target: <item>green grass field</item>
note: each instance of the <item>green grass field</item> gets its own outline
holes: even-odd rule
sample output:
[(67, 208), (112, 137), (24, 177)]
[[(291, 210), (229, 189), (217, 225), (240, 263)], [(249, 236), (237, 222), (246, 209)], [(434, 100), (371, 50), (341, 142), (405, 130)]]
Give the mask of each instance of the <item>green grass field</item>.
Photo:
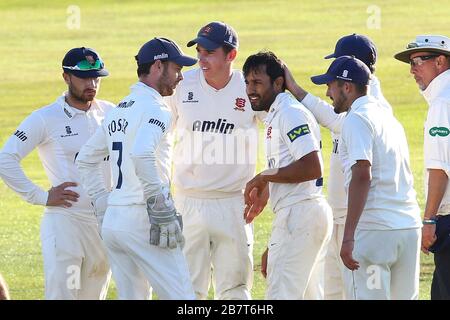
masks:
[[(330, 62), (322, 58), (333, 51), (336, 40), (340, 37), (355, 32), (365, 34), (372, 38), (377, 45), (379, 55), (376, 74), (380, 78), (385, 96), (391, 102), (396, 116), (403, 124), (407, 133), (416, 188), (422, 209), (424, 204), (423, 180), (422, 131), (427, 107), (410, 74), (408, 66), (393, 59), (393, 54), (401, 49), (418, 34), (432, 33), (450, 35), (448, 20), (449, 0), (442, 0), (431, 5), (425, 1), (357, 1), (333, 2), (321, 0), (289, 1), (110, 1), (44, 1), (38, 4), (34, 1), (5, 0), (0, 2), (0, 98), (0, 142), (2, 146), (23, 118), (36, 109), (54, 101), (66, 88), (61, 76), (60, 62), (69, 48), (80, 46), (92, 46), (100, 52), (111, 75), (103, 81), (99, 98), (116, 102), (128, 93), (129, 87), (136, 79), (134, 56), (142, 44), (157, 35), (171, 38), (183, 45), (193, 38), (201, 26), (212, 20), (222, 20), (234, 26), (240, 37), (240, 50), (235, 67), (240, 69), (247, 56), (262, 49), (270, 49), (287, 62), (299, 82), (314, 94), (325, 97), (325, 87), (314, 86), (309, 80), (310, 76), (325, 71)], [(39, 235), (39, 230), (42, 208), (26, 204), (0, 181), (0, 271), (8, 282), (12, 299), (43, 299), (43, 274)], [(252, 297), (259, 300), (264, 297), (265, 283), (259, 272), (261, 254), (269, 238), (272, 213), (267, 211), (255, 221), (255, 280)], [(35, 151), (22, 162), (26, 173), (34, 181), (45, 188), (49, 186)], [(428, 299), (433, 263), (431, 258), (422, 256), (420, 299)], [(324, 158), (328, 162), (331, 144), (328, 131), (323, 130)], [(80, 14), (80, 28), (72, 28), (75, 21), (71, 5), (78, 6)], [(107, 297), (112, 299), (117, 296), (113, 284)], [(185, 48), (185, 52), (195, 55), (195, 48)]]

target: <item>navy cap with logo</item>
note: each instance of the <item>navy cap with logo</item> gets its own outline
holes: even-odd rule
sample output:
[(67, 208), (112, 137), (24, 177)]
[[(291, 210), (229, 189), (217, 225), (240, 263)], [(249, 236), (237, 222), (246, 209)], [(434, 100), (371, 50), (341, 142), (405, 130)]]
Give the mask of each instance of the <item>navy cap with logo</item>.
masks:
[(94, 49), (90, 48), (83, 47), (75, 48), (68, 51), (64, 57), (62, 63), (63, 72), (72, 74), (77, 77), (82, 78), (90, 78), (103, 77), (109, 75), (109, 72), (104, 68), (104, 64), (99, 55)]
[(225, 45), (229, 46), (233, 48), (238, 48), (239, 44), (237, 34), (233, 28), (225, 23), (221, 22), (214, 21), (201, 28), (198, 33), (196, 38), (188, 42), (187, 46), (190, 47), (197, 43), (203, 47), (207, 50), (214, 50), (221, 46)]
[(194, 65), (197, 61), (197, 59), (192, 57), (186, 56), (175, 42), (169, 39), (161, 37), (156, 37), (143, 45), (140, 49), (138, 53), (135, 57), (138, 65), (144, 64), (151, 63), (158, 60), (165, 61), (171, 61), (181, 66), (190, 66)]
[(336, 44), (334, 53), (326, 56), (325, 59), (334, 58), (346, 55), (350, 56), (354, 56), (358, 59), (364, 62), (369, 67), (376, 63), (377, 55), (377, 50), (375, 44), (366, 36), (353, 33), (353, 34), (340, 38)]
[(370, 77), (370, 71), (366, 64), (365, 64), (360, 60), (352, 56), (342, 56), (337, 58), (333, 61), (325, 74), (320, 75), (311, 77), (312, 82), (318, 85), (327, 84), (335, 80), (342, 80), (355, 83), (366, 85), (368, 84)]

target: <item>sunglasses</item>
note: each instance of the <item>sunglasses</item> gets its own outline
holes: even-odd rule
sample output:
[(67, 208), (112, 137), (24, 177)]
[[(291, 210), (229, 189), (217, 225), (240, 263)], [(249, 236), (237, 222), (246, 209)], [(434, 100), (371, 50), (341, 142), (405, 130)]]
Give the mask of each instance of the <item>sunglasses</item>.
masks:
[(429, 55), (417, 56), (409, 60), (409, 62), (411, 67), (420, 66), (426, 61), (437, 57), (440, 55), (435, 54), (433, 55)]
[(102, 61), (99, 59), (97, 59), (93, 64), (86, 60), (83, 60), (79, 62), (74, 66), (63, 66), (63, 68), (72, 70), (85, 71), (94, 70), (98, 70), (102, 69), (104, 65)]
[(64, 66), (62, 67), (71, 70), (85, 71), (94, 70), (98, 70), (103, 69), (104, 65), (103, 61), (98, 57), (94, 61), (94, 58), (92, 54), (83, 47), (83, 55), (87, 58), (84, 60), (80, 61), (74, 66)]

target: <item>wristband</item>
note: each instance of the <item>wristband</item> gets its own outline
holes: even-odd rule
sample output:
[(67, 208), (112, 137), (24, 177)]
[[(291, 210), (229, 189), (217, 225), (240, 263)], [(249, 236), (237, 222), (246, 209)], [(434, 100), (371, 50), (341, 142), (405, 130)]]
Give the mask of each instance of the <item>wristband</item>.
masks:
[(425, 225), (435, 225), (437, 221), (437, 220), (432, 218), (430, 219), (425, 219), (421, 222)]

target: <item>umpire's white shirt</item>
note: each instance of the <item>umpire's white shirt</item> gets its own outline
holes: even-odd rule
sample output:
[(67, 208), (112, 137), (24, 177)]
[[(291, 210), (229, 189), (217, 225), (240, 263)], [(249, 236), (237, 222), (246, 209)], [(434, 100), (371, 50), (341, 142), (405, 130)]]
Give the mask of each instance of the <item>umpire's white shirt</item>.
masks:
[[(171, 121), (171, 114), (162, 97), (157, 91), (141, 82), (139, 82), (131, 87), (131, 93), (122, 100), (106, 117), (102, 125), (82, 149), (77, 159), (77, 165), (84, 185), (90, 196), (94, 199), (107, 192), (98, 174), (97, 167), (102, 158), (109, 155), (112, 169), (113, 187), (108, 199), (108, 205), (120, 206), (135, 205), (143, 205), (147, 197), (161, 192), (163, 188), (169, 188), (171, 141), (170, 135)], [(140, 160), (141, 166), (136, 167), (136, 159)]]
[[(339, 146), (340, 134), (346, 113), (336, 114), (333, 107), (328, 103), (312, 94), (308, 93), (305, 98), (301, 101), (313, 114), (319, 124), (330, 130), (333, 144), (332, 151), (330, 158), (330, 165), (328, 183), (328, 194), (327, 198), (329, 203), (333, 210), (334, 219), (342, 219), (346, 217), (347, 200), (347, 196), (344, 185), (344, 177), (342, 164), (339, 155)], [(381, 90), (380, 82), (375, 75), (371, 75), (368, 94), (378, 100), (383, 108), (392, 112), (392, 108), (385, 98)]]
[(364, 96), (354, 101), (346, 117), (342, 130), (340, 149), (340, 155), (343, 164), (345, 177), (345, 184), (347, 191), (352, 177), (351, 167), (359, 160), (366, 160), (370, 162), (372, 178), (366, 203), (357, 228), (363, 230), (388, 230), (417, 228), (421, 226), (419, 207), (416, 200), (416, 193), (413, 187), (413, 177), (410, 169), (408, 144), (403, 127), (395, 118), (389, 110), (380, 107), (378, 102), (374, 97)]
[[(450, 174), (450, 84), (450, 70), (447, 70), (435, 78), (422, 93), (429, 105), (428, 113), (424, 129), (424, 156), (426, 169), (440, 169), (445, 171), (448, 177)], [(447, 188), (438, 210), (438, 214), (443, 215), (450, 214), (450, 178), (447, 184)], [(428, 171), (426, 171), (425, 187), (427, 195), (428, 183)]]
[(228, 84), (220, 90), (216, 90), (207, 83), (201, 69), (194, 69), (183, 73), (184, 79), (180, 82), (174, 95), (166, 99), (172, 109), (176, 125), (177, 141), (174, 151), (174, 183), (176, 191), (185, 195), (203, 198), (223, 198), (241, 194), (246, 183), (254, 176), (257, 158), (258, 136), (257, 117), (262, 119), (267, 113), (253, 111), (247, 96), (244, 78), (240, 71), (233, 70), (232, 76)]
[[(271, 169), (284, 167), (298, 160), (304, 156), (316, 150), (322, 163), (322, 158), (320, 153), (321, 143), (320, 128), (313, 115), (304, 106), (288, 93), (279, 93), (271, 106), (267, 117), (265, 121), (265, 140), (267, 160), (267, 165)], [(270, 195), (270, 202), (275, 213), (284, 208), (298, 203), (304, 200), (322, 197), (322, 179), (298, 183), (269, 183)]]
[[(20, 161), (36, 147), (48, 178), (54, 187), (64, 182), (76, 182), (79, 186), (67, 188), (76, 192), (80, 195), (77, 202), (72, 202), (71, 208), (55, 207), (47, 207), (45, 212), (61, 212), (73, 215), (91, 216), (93, 218), (93, 210), (90, 199), (82, 187), (75, 161), (79, 151), (84, 144), (100, 125), (106, 113), (115, 106), (111, 103), (95, 99), (87, 112), (71, 107), (66, 103), (64, 94), (53, 103), (35, 111), (21, 123), (14, 134), (9, 138), (0, 154), (0, 174), (6, 184), (28, 202), (33, 204), (46, 205), (48, 193), (28, 179), (20, 166)], [(103, 158), (99, 173), (109, 185), (110, 177), (109, 162)]]

